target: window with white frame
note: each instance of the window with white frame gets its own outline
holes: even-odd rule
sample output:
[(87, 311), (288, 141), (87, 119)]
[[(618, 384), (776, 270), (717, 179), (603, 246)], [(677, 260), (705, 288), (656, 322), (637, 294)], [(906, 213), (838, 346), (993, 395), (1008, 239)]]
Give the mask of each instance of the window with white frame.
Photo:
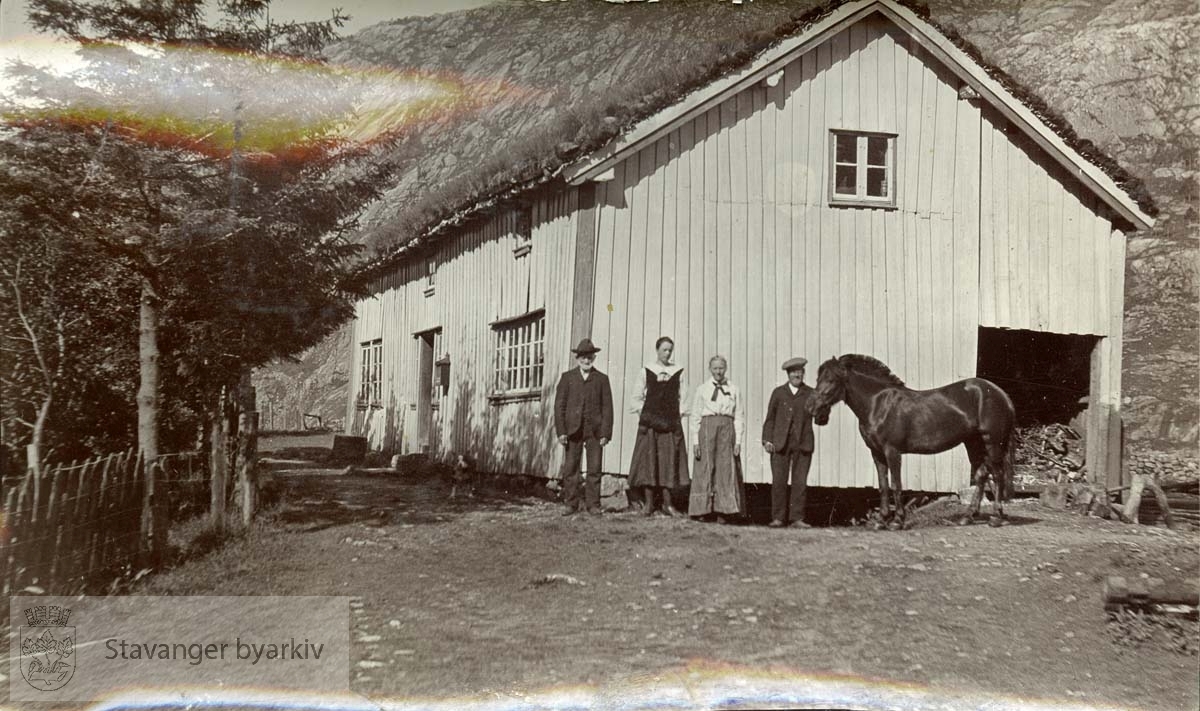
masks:
[(496, 337), (496, 377), (493, 396), (504, 396), (518, 394), (533, 394), (541, 391), (544, 379), (545, 312), (540, 310), (518, 318), (493, 324)]
[(381, 361), (382, 349), (382, 338), (360, 343), (360, 379), (359, 402), (363, 405), (380, 403), (382, 397)]
[(890, 134), (832, 130), (830, 136), (830, 203), (835, 204), (888, 207), (896, 206), (895, 192), (896, 154), (896, 135)]
[(424, 292), (425, 296), (431, 296), (435, 290), (436, 275), (438, 266), (436, 259), (431, 256), (426, 262), (426, 272)]
[(439, 407), (441, 399), (448, 394), (449, 384), (449, 374), (450, 356), (446, 349), (443, 329), (439, 328), (434, 331), (433, 346), (434, 366), (432, 378), (433, 394), (433, 407)]

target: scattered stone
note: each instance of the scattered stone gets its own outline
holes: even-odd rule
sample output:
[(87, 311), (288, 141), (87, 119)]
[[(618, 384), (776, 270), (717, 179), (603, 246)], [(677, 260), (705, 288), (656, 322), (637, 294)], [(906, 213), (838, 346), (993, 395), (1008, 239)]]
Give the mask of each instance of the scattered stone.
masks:
[(540, 586), (554, 584), (564, 584), (578, 586), (586, 586), (586, 583), (569, 575), (555, 573), (549, 574), (531, 581), (531, 585)]
[(379, 635), (362, 635), (357, 638), (357, 642), (366, 643), (371, 643), (378, 642), (383, 638)]
[(367, 669), (371, 669), (383, 667), (384, 663), (379, 661), (371, 660), (360, 660), (357, 666), (361, 668)]

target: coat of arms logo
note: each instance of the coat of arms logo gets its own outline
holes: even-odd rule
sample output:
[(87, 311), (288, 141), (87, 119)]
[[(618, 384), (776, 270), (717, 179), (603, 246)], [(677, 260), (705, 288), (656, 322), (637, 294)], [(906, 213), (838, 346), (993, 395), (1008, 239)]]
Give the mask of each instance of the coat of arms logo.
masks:
[(21, 653), (20, 668), (23, 678), (36, 689), (43, 691), (54, 691), (66, 685), (71, 678), (75, 669), (75, 627), (67, 625), (71, 613), (70, 609), (52, 605), (40, 605), (25, 609), (27, 625), (21, 627)]

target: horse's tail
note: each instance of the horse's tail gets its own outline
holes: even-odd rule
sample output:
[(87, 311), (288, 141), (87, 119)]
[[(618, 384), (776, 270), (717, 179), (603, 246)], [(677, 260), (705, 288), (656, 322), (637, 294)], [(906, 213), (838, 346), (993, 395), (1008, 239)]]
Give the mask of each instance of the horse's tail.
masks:
[(1002, 481), (997, 488), (997, 495), (1001, 497), (1001, 501), (1010, 501), (1013, 496), (1015, 451), (1017, 447), (1019, 436), (1014, 426), (1006, 443), (1001, 470)]

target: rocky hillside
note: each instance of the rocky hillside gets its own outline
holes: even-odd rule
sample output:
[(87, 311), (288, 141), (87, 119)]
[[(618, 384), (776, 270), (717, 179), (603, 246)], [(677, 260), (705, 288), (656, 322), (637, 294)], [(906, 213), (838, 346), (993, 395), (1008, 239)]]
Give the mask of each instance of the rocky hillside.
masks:
[[(740, 6), (708, 0), (671, 0), (654, 5), (615, 5), (595, 0), (550, 3), (511, 0), (483, 9), (380, 24), (346, 40), (332, 53), (336, 61), (430, 72), (454, 79), (465, 99), (456, 110), (412, 133), (398, 158), (406, 167), (387, 199), (369, 209), (364, 241), (384, 251), (407, 236), (406, 231), (492, 179), (507, 166), (527, 164), (588, 137), (591, 124), (607, 116), (627, 117), (662, 97), (662, 86), (689, 80), (689, 66), (714, 66), (738, 56), (772, 30), (811, 11), (815, 3), (760, 0)], [(1200, 397), (1197, 380), (1200, 321), (1197, 276), (1197, 157), (1200, 111), (1196, 96), (1198, 11), (1192, 0), (1165, 0), (1148, 5), (1132, 0), (935, 0), (929, 3), (932, 20), (957, 32), (978, 49), (984, 60), (1001, 68), (1040, 97), (1076, 130), (1144, 182), (1161, 213), (1156, 229), (1130, 242), (1127, 291), (1125, 383), (1128, 436), (1135, 446), (1194, 452), (1200, 430)], [(349, 360), (297, 370), (298, 377), (326, 379), (311, 386), (314, 399), (321, 387), (334, 388), (335, 375)], [(314, 350), (313, 356), (345, 358), (348, 342)], [(325, 396), (326, 403), (346, 402), (345, 391)], [(284, 387), (292, 398), (302, 398), (303, 387)], [(273, 369), (269, 377), (286, 384), (288, 376)], [(314, 411), (315, 406), (296, 401), (297, 409)]]
[(320, 344), (301, 355), (296, 362), (279, 362), (255, 373), (254, 380), (260, 413), (260, 427), (276, 431), (293, 431), (311, 428), (317, 425), (317, 419), (304, 415), (316, 415), (323, 426), (340, 431), (346, 415), (351, 359), (351, 327), (347, 325), (337, 331)]
[(1130, 240), (1127, 266), (1124, 377), (1126, 435), (1133, 448), (1178, 450), (1194, 454), (1200, 431), (1200, 393), (1197, 380), (1200, 313), (1200, 286), (1197, 281), (1200, 132), (1200, 102), (1197, 95), (1200, 14), (1195, 3), (1183, 1), (1145, 3), (1128, 0), (1076, 2), (963, 2), (946, 19), (997, 64), (1038, 93), (1077, 130), (1144, 182), (1161, 213), (1154, 231)]

